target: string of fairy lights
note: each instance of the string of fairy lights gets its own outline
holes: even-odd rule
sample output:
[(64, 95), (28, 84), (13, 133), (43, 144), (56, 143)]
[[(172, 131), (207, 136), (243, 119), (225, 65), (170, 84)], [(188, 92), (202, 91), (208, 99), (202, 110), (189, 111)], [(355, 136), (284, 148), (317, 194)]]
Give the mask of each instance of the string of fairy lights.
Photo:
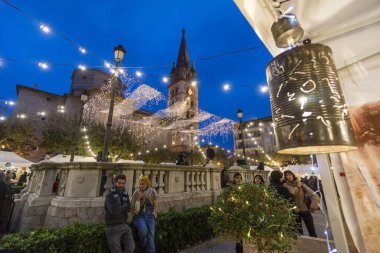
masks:
[[(115, 121), (115, 126), (127, 127), (128, 125), (125, 123), (133, 123), (130, 125), (130, 132), (132, 128), (137, 134), (135, 134), (137, 140), (141, 140), (146, 136), (150, 137), (152, 134), (163, 133), (162, 128), (159, 127), (151, 124), (151, 122), (147, 127), (140, 123), (129, 119), (124, 119), (117, 117)], [(209, 120), (206, 127), (207, 129), (206, 133), (210, 132), (209, 131), (209, 126), (214, 124), (208, 124), (211, 122), (218, 122), (219, 117), (202, 110), (200, 110), (199, 119), (200, 123), (203, 120)], [(198, 136), (194, 136), (195, 144), (205, 158), (206, 156), (200, 147), (200, 143), (205, 144), (212, 145), (212, 141), (206, 141), (205, 137), (208, 136), (204, 134), (199, 134), (199, 143), (198, 140)], [(90, 139), (87, 133), (83, 136), (86, 146), (87, 144), (87, 150), (91, 155), (95, 157), (96, 155), (91, 147), (90, 143)], [(275, 165), (279, 164), (271, 158), (268, 154), (266, 154), (264, 149), (254, 141), (261, 153), (265, 155), (268, 160)], [(101, 107), (100, 108), (98, 103), (92, 104), (91, 100), (85, 105), (85, 109), (92, 106), (96, 109), (97, 113)], [(17, 115), (17, 118), (22, 120), (28, 117), (28, 115), (24, 113)], [(241, 158), (246, 158), (250, 162), (258, 162), (258, 160), (250, 156), (244, 157)], [(57, 112), (62, 113), (66, 112), (64, 106), (60, 106)], [(202, 131), (196, 130), (191, 131), (187, 130), (181, 130), (186, 133), (193, 132), (195, 135), (198, 131), (202, 133)], [(93, 119), (94, 115), (86, 113), (84, 119), (86, 122), (86, 116), (91, 119)], [(38, 115), (46, 117), (46, 112), (38, 112)], [(6, 104), (13, 105), (16, 103), (12, 101), (5, 101)], [(241, 154), (233, 153), (234, 157), (240, 158)], [(174, 112), (175, 115), (179, 115), (182, 113), (178, 110)], [(100, 92), (98, 96), (103, 96), (104, 92)], [(227, 150), (227, 155), (232, 153), (230, 150)], [(86, 133), (86, 128), (83, 128), (82, 131)], [(93, 100), (97, 101), (96, 95)], [(262, 127), (258, 129), (262, 132)], [(218, 144), (214, 148), (219, 148)], [(173, 147), (176, 143), (172, 142)], [(166, 144), (161, 145), (165, 148)], [(149, 153), (148, 148), (145, 152)], [(117, 114), (117, 105), (115, 111)], [(107, 104), (108, 100), (103, 103)], [(247, 127), (244, 131), (248, 131)], [(221, 148), (223, 152), (225, 148)], [(103, 89), (107, 89), (105, 86)], [(89, 112), (86, 109), (85, 112)], [(5, 120), (3, 117), (1, 120)], [(190, 120), (184, 120), (185, 122)], [(190, 121), (191, 124), (194, 121)], [(194, 146), (194, 143), (190, 144)], [(254, 140), (254, 137), (251, 138)], [(99, 101), (103, 101), (102, 99)]]
[[(113, 74), (115, 66), (103, 59), (94, 52), (88, 50), (86, 47), (82, 46), (68, 36), (56, 30), (54, 30), (45, 22), (39, 19), (7, 0), (2, 0), (7, 5), (21, 13), (25, 16), (37, 22), (41, 31), (46, 34), (56, 34), (76, 47), (80, 54), (84, 55), (90, 53), (97, 56), (105, 64), (102, 66), (96, 66), (88, 67), (82, 64), (78, 65), (70, 64), (50, 64), (45, 61), (38, 61), (38, 66), (43, 70), (49, 69), (51, 65), (64, 66), (69, 66), (76, 67), (81, 70), (84, 71), (90, 68), (97, 67), (103, 67), (107, 69)], [(221, 119), (214, 115), (214, 122), (211, 119), (203, 130), (199, 129), (196, 130), (199, 136), (215, 135), (215, 134), (220, 133), (227, 134), (231, 132), (231, 126), (234, 121), (227, 119)], [(120, 77), (126, 85), (127, 90), (133, 86), (133, 83), (140, 83), (136, 79), (148, 74), (140, 71), (145, 68), (153, 68), (168, 67), (172, 64), (162, 64), (164, 65), (150, 66), (124, 67), (120, 69)], [(194, 62), (201, 62), (229, 55), (258, 49), (264, 46), (262, 45), (239, 50), (201, 58)], [(141, 95), (140, 96), (140, 109), (147, 101), (151, 101), (155, 98), (155, 103), (164, 99), (163, 93), (156, 96), (154, 95), (145, 101), (141, 101)], [(133, 77), (127, 74), (127, 69), (134, 69), (132, 68), (138, 69), (135, 73), (136, 78)], [(143, 131), (143, 134), (137, 137), (148, 135), (157, 129), (157, 127), (150, 127), (150, 131)], [(223, 86), (223, 90), (228, 91), (231, 89), (231, 84), (225, 83)], [(14, 59), (4, 58), (3, 60), (18, 62), (27, 61), (20, 59)], [(150, 92), (146, 92), (147, 89), (142, 89), (140, 85), (137, 89), (144, 90), (139, 94), (152, 94)], [(162, 80), (165, 84), (170, 80), (167, 76), (162, 76)], [(268, 89), (265, 85), (260, 87), (261, 92), (267, 92)], [(138, 97), (138, 92), (130, 94), (130, 97)], [(20, 114), (19, 118), (25, 118), (26, 114)], [(182, 130), (177, 133), (188, 132), (188, 130)], [(5, 116), (1, 116), (0, 120), (5, 120)], [(273, 161), (267, 153), (267, 158)], [(252, 158), (247, 157), (247, 159), (256, 160)], [(150, 91), (157, 91), (152, 88)], [(259, 147), (263, 153), (263, 148)], [(240, 85), (244, 87), (248, 85)], [(215, 119), (219, 119), (219, 121), (215, 120)], [(178, 121), (174, 123), (178, 124)], [(106, 103), (108, 102), (103, 99)]]
[[(95, 52), (90, 50), (74, 40), (69, 36), (54, 29), (44, 21), (27, 12), (10, 1), (8, 0), (0, 0), (8, 6), (12, 8), (39, 25), (39, 28), (42, 33), (52, 35), (52, 34), (57, 35), (75, 47), (81, 55), (85, 55), (89, 54), (93, 55), (101, 61), (104, 65), (87, 66), (83, 64), (61, 63), (55, 63), (46, 61), (21, 59), (7, 58), (6, 57), (0, 58), (0, 67), (4, 65), (4, 62), (22, 62), (36, 64), (42, 70), (47, 70), (54, 66), (59, 66), (72, 67), (84, 70), (95, 68), (106, 68), (113, 74), (115, 66), (110, 63)], [(150, 76), (155, 76), (159, 77), (163, 83), (169, 83), (169, 78), (165, 75), (156, 75), (142, 72), (141, 69), (162, 68), (172, 67), (172, 64), (160, 64), (162, 65), (150, 66), (133, 66), (121, 67), (120, 74), (124, 75), (127, 69), (137, 69), (135, 76), (139, 78), (145, 75)], [(226, 56), (259, 49), (264, 48), (263, 44), (248, 48), (221, 53), (213, 56), (202, 57), (192, 61), (197, 63), (207, 61)], [(224, 83), (221, 88), (225, 91), (229, 91), (231, 88), (231, 83)], [(260, 91), (267, 89), (265, 85), (259, 87)], [(253, 85), (235, 85), (238, 86), (255, 86)]]
[[(214, 122), (203, 132), (207, 132), (208, 135), (213, 134), (222, 133), (227, 134), (232, 131), (230, 131), (230, 126), (233, 121), (226, 119), (221, 119), (220, 122)], [(140, 69), (135, 72), (136, 78), (141, 77), (145, 74), (140, 71), (146, 67), (138, 66), (140, 67), (126, 67), (120, 69), (120, 77), (124, 83), (127, 83), (126, 88), (126, 94), (130, 90), (134, 83), (139, 83), (136, 79), (130, 75), (128, 75), (126, 69), (129, 68), (136, 68)], [(48, 34), (52, 34), (53, 29), (44, 22), (36, 18), (32, 15), (26, 12), (9, 1), (7, 0), (1, 0), (11, 7), (22, 13), (24, 15), (40, 23), (39, 27), (43, 33)], [(57, 31), (53, 32), (69, 42), (76, 47), (81, 54), (86, 54), (90, 51), (66, 35)], [(205, 61), (211, 59), (213, 59), (227, 55), (243, 52), (255, 49), (262, 47), (263, 46), (257, 46), (252, 48), (229, 52), (218, 55), (207, 57), (201, 58), (197, 61)], [(103, 67), (107, 69), (112, 73), (114, 73), (114, 66), (107, 61), (98, 56), (104, 63)], [(43, 70), (49, 69), (51, 65), (45, 61), (38, 61), (38, 66)], [(147, 99), (147, 101), (151, 101), (154, 97), (156, 102), (162, 99), (158, 99), (159, 96), (164, 97), (161, 93), (160, 95), (154, 96)], [(87, 70), (89, 68), (86, 66), (81, 64), (76, 67), (83, 71)], [(225, 84), (223, 87), (224, 90), (230, 90), (230, 84)], [(18, 59), (4, 59), (16, 62), (20, 62), (25, 61)], [(73, 64), (56, 64), (54, 65), (67, 66), (76, 66)], [(169, 79), (165, 76), (161, 77), (163, 82), (168, 82)], [(27, 116), (21, 113), (20, 118), (24, 118)], [(140, 92), (140, 94), (148, 94), (144, 88), (144, 92)], [(170, 64), (160, 65), (163, 67), (170, 66)], [(142, 101), (140, 107), (145, 104), (146, 101)], [(198, 134), (202, 136), (202, 131), (198, 130)], [(146, 66), (149, 67), (159, 67), (161, 66)], [(5, 120), (4, 116), (2, 116), (1, 120)], [(140, 89), (140, 85), (135, 91)], [(96, 55), (95, 53), (91, 52), (92, 54)], [(93, 67), (99, 67), (98, 65)], [(151, 91), (155, 91), (153, 88)], [(141, 101), (141, 95), (140, 98)]]
[[(54, 34), (58, 35), (75, 47), (81, 55), (91, 54), (99, 58), (104, 65), (96, 66), (87, 66), (83, 64), (78, 65), (70, 63), (54, 63), (46, 61), (38, 61), (21, 59), (5, 58), (0, 58), (0, 67), (4, 66), (6, 62), (10, 62), (17, 63), (22, 62), (36, 64), (43, 71), (49, 70), (52, 66), (61, 67), (74, 67), (84, 71), (94, 68), (106, 68), (110, 73), (114, 73), (115, 66), (105, 60), (94, 52), (90, 51), (79, 43), (64, 34), (52, 29), (47, 23), (36, 18), (32, 15), (26, 12), (8, 0), (1, 0), (1, 1), (30, 19), (37, 22), (41, 31), (46, 34)], [(160, 101), (166, 100), (165, 96), (154, 89), (147, 93), (143, 93), (150, 88), (142, 86), (138, 79), (144, 76), (158, 76), (163, 83), (169, 83), (169, 77), (165, 75), (154, 75), (142, 71), (143, 69), (156, 68), (168, 68), (172, 64), (161, 64), (163, 65), (151, 66), (121, 67), (119, 75), (123, 82), (128, 84), (126, 87), (127, 99), (140, 101), (137, 107), (141, 108), (150, 101), (156, 104)], [(206, 142), (205, 136), (214, 134), (217, 132), (225, 134), (231, 131), (232, 122), (227, 119), (221, 119), (214, 115), (202, 121), (208, 121), (203, 132), (197, 129), (199, 137), (203, 143)], [(256, 50), (265, 46), (263, 44), (255, 47), (219, 54), (214, 56), (204, 57), (193, 62), (203, 62), (228, 55), (235, 54), (252, 50)], [(139, 137), (150, 135), (159, 129), (164, 130), (171, 130), (169, 129), (164, 129), (156, 124), (150, 125), (146, 124), (144, 128), (137, 128), (142, 134), (136, 136)], [(86, 146), (86, 150), (91, 156), (96, 157), (90, 141), (90, 136), (88, 135), (86, 127), (83, 127), (83, 140)], [(336, 249), (331, 249), (327, 229), (329, 225), (326, 214), (321, 207), (324, 214), (326, 222), (325, 232), (329, 252), (336, 252)], [(270, 161), (275, 165), (278, 165), (264, 150), (259, 144), (257, 147), (266, 157)], [(143, 121), (135, 122), (124, 118), (124, 124), (127, 122), (131, 125), (144, 125)], [(229, 83), (224, 83), (221, 88), (226, 92), (230, 91), (233, 86)], [(138, 92), (130, 92), (135, 83), (140, 84)], [(259, 87), (260, 91), (265, 94), (268, 90), (268, 86), (264, 85)], [(152, 149), (146, 149), (144, 153), (148, 154), (158, 150), (158, 146)], [(197, 140), (196, 146), (204, 158), (206, 157)], [(127, 73), (129, 69), (137, 69), (133, 76)], [(8, 100), (4, 102), (8, 106), (13, 106), (15, 102)], [(249, 161), (259, 162), (258, 160), (248, 156), (244, 157)], [(24, 119), (28, 116), (25, 114), (20, 114), (16, 117), (20, 119)], [(229, 125), (229, 130), (225, 127), (218, 128), (222, 123)], [(59, 114), (65, 112), (64, 106), (58, 109)], [(4, 121), (8, 118), (0, 114), (0, 121)], [(137, 152), (137, 156), (142, 155), (144, 151), (142, 150)], [(135, 153), (130, 153), (131, 158), (135, 157)], [(39, 116), (44, 116), (44, 112), (39, 112)], [(234, 156), (240, 157), (240, 154), (233, 153)], [(87, 117), (91, 116), (91, 112), (87, 112)], [(168, 147), (164, 144), (161, 148), (165, 149)], [(143, 95), (149, 94), (150, 96), (142, 98)], [(217, 144), (214, 148), (220, 148)], [(227, 154), (232, 153), (228, 149)], [(239, 86), (250, 86), (248, 85), (236, 85)], [(150, 124), (153, 120), (148, 120)], [(184, 130), (187, 134), (189, 130)], [(129, 106), (127, 103), (124, 108)], [(213, 144), (210, 140), (209, 145)], [(86, 105), (87, 109), (91, 107)], [(105, 98), (103, 101), (107, 101)], [(117, 125), (123, 125), (120, 123)]]

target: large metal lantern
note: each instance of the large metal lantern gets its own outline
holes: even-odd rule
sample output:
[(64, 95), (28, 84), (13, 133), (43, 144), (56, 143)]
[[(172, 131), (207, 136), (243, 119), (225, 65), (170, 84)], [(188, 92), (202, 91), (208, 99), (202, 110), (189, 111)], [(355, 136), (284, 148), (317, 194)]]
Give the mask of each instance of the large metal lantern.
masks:
[(357, 148), (348, 114), (347, 107), (340, 84), (330, 48), (319, 44), (310, 44), (296, 47), (284, 52), (273, 59), (268, 65), (266, 70), (275, 129), (278, 152), (282, 154), (315, 154), (351, 151)]

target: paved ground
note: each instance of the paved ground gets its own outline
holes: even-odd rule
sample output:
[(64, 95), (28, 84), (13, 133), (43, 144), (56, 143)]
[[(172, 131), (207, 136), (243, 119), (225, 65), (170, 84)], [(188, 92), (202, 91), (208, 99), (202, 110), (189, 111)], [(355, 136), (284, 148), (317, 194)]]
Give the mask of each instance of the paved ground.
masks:
[[(198, 245), (192, 247), (179, 252), (181, 253), (235, 253), (235, 241), (231, 239), (222, 239), (216, 238)], [(316, 211), (313, 215), (314, 222), (317, 234), (318, 237), (325, 239), (325, 234), (324, 234), (326, 222), (323, 213), (320, 211)], [(308, 235), (307, 229), (303, 223), (304, 235)], [(330, 241), (332, 238), (331, 231), (329, 228), (328, 232)]]

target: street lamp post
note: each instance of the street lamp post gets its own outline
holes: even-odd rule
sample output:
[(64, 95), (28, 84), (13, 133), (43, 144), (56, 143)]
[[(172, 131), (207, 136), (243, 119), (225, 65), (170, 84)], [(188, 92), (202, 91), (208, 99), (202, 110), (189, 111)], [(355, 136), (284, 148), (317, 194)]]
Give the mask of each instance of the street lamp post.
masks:
[(104, 140), (103, 148), (102, 157), (101, 161), (104, 162), (108, 161), (108, 150), (109, 146), (112, 123), (113, 114), (115, 99), (116, 89), (117, 91), (118, 74), (120, 65), (126, 52), (126, 51), (122, 45), (119, 45), (114, 48), (114, 59), (116, 63), (116, 66), (114, 74), (112, 77), (111, 82), (111, 90), (112, 88), (111, 94), (110, 105), (108, 117), (106, 130)]
[(190, 127), (191, 133), (191, 166), (193, 166), (193, 163), (194, 159), (193, 161), (194, 153), (194, 145), (193, 134), (194, 126), (191, 125)]
[(240, 125), (241, 136), (242, 140), (243, 154), (244, 160), (246, 164), (246, 157), (245, 146), (244, 139), (243, 126), (242, 122), (243, 112), (240, 108), (239, 110), (238, 108), (237, 115), (239, 119)]
[(82, 121), (82, 118), (84, 106), (88, 99), (88, 96), (86, 92), (85, 91), (81, 94), (80, 98), (81, 102), (81, 106), (80, 110), (78, 123), (77, 127), (75, 131), (74, 138), (72, 143), (71, 152), (70, 162), (73, 162), (77, 146), (77, 144), (79, 137), (80, 129)]

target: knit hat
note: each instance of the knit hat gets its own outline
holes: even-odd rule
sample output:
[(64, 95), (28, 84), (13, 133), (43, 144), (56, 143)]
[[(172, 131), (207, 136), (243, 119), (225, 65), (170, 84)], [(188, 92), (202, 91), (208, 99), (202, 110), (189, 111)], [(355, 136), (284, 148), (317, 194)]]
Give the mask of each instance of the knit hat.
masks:
[(139, 180), (142, 181), (144, 181), (148, 187), (149, 187), (151, 183), (148, 177), (146, 176), (141, 176)]

